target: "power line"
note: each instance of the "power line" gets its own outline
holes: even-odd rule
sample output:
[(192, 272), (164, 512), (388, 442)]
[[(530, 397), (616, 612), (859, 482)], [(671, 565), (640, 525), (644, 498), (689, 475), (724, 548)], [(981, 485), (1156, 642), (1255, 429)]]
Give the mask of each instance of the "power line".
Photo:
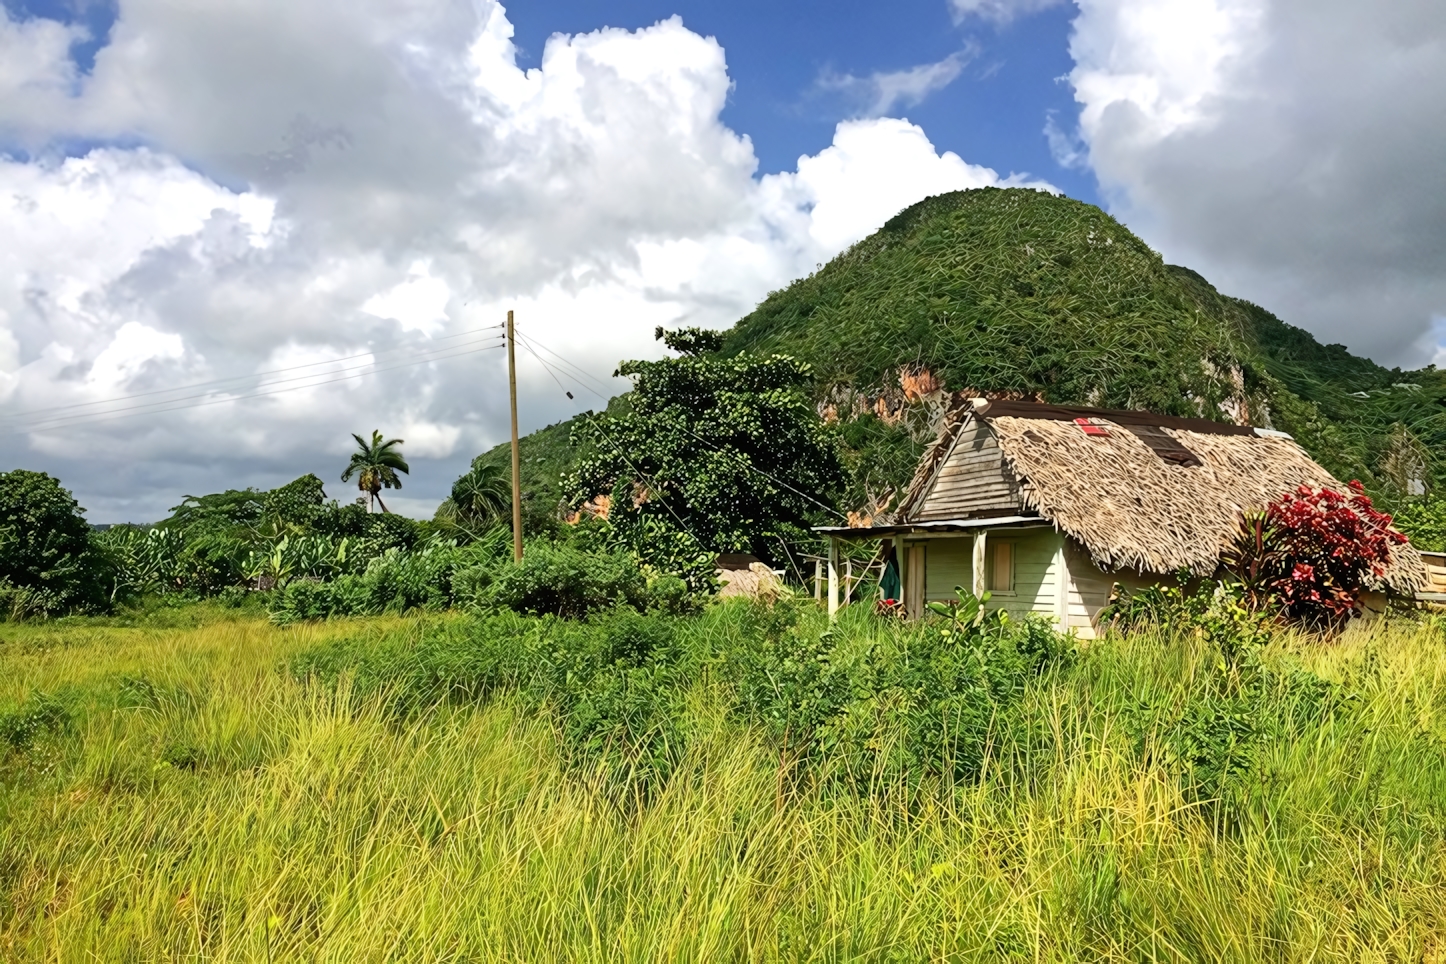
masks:
[[(538, 341), (518, 333), (519, 340), (543, 349), (556, 358), (561, 364), (565, 365), (575, 373), (571, 376), (576, 380), (580, 376), (605, 390), (609, 390), (609, 386), (597, 379), (580, 366), (572, 362), (561, 354)], [(586, 389), (605, 401), (609, 400), (607, 396), (591, 388)], [(534, 351), (534, 357), (541, 359)]]
[(523, 343), (523, 347), (537, 360), (553, 379), (558, 386), (571, 401), (575, 401), (573, 394), (563, 386), (561, 381), (553, 370), (530, 345)]
[[(839, 518), (847, 518), (836, 509), (779, 479), (754, 465), (735, 450), (728, 450), (707, 441), (695, 433), (684, 423), (680, 421), (675, 424), (704, 446), (720, 454), (732, 456), (741, 466), (790, 491)], [(557, 375), (537, 353), (524, 343), (524, 345), (543, 366), (568, 396), (572, 400), (572, 394), (563, 387)], [(555, 351), (551, 352), (559, 358), (564, 357)]]
[[(5, 413), (0, 413), (0, 419), (20, 418), (54, 412), (126, 401), (134, 399), (257, 378), (328, 365), (360, 358), (394, 353), (405, 350), (398, 348), (374, 352), (370, 351), (316, 362), (189, 384), (167, 389), (161, 389), (118, 396), (111, 398)], [(450, 335), (438, 336), (434, 341), (442, 341), (466, 336), (504, 327), (500, 325), (491, 325)], [(430, 350), (434, 352), (462, 346), (454, 345)], [(171, 399), (159, 402), (177, 401), (181, 399)]]
[[(256, 385), (253, 389), (269, 388), (289, 382), (316, 379), (339, 374), (343, 372), (358, 372), (362, 374), (393, 370), (430, 361), (443, 360), (472, 352), (455, 350), (482, 343), (486, 339), (427, 351), (399, 364), (376, 369), (373, 363), (340, 369), (332, 372), (320, 372), (269, 381)], [(99, 417), (132, 412), (139, 414), (177, 410), (166, 406), (175, 406), (175, 403), (215, 396), (219, 391), (209, 391), (193, 395), (148, 402), (122, 408), (57, 416), (39, 419), (37, 424), (52, 426)], [(328, 378), (280, 391), (297, 390), (358, 376), (348, 375), (341, 379)], [(244, 395), (231, 395), (218, 401), (228, 401), (280, 392), (261, 392)], [(501, 345), (486, 345), (482, 350)], [(454, 354), (442, 354), (450, 351)]]
[[(18, 427), (7, 431), (0, 430), (0, 437), (41, 431), (53, 432), (116, 419), (185, 410), (302, 390), (355, 379), (383, 372), (396, 370), (420, 364), (445, 360), (502, 348), (501, 344), (467, 350), (436, 358), (423, 358), (400, 364), (272, 391), (238, 395), (192, 404), (142, 411), (127, 411), (70, 417), (71, 421), (61, 419), (22, 428)], [(168, 404), (176, 400), (169, 400), (158, 404)]]

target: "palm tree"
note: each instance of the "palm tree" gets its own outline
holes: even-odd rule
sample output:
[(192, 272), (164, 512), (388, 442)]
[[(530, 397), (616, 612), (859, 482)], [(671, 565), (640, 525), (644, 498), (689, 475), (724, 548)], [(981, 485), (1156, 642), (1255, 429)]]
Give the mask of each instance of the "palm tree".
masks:
[(402, 484), (396, 473), (409, 474), (409, 467), (398, 448), (404, 441), (400, 439), (384, 440), (379, 430), (373, 430), (370, 444), (359, 435), (352, 433), (359, 449), (352, 454), (347, 468), (341, 476), (341, 481), (348, 482), (356, 475), (359, 489), (381, 505), (383, 513), (390, 512), (380, 497), (382, 487), (400, 489)]
[(511, 508), (511, 488), (510, 473), (502, 465), (482, 463), (478, 460), (453, 484), (450, 495), (439, 507), (436, 514), (438, 521), (448, 522), (475, 533), (486, 528), (489, 523), (501, 517)]

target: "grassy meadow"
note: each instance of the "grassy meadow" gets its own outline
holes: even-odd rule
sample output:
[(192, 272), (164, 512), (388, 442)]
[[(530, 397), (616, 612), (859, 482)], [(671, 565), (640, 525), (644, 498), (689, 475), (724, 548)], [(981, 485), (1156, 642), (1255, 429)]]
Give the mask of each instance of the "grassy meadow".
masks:
[(942, 675), (936, 628), (891, 626), (850, 610), (834, 632), (810, 605), (781, 605), (782, 614), (735, 602), (691, 616), (605, 617), (583, 625), (520, 617), (424, 616), (274, 626), (253, 613), (203, 605), (131, 619), (0, 625), (0, 959), (22, 961), (708, 961), (1446, 961), (1446, 642), (1439, 624), (1404, 620), (1357, 629), (1331, 645), (1283, 635), (1240, 660), (1200, 635), (1139, 631), (998, 671), (966, 660)]

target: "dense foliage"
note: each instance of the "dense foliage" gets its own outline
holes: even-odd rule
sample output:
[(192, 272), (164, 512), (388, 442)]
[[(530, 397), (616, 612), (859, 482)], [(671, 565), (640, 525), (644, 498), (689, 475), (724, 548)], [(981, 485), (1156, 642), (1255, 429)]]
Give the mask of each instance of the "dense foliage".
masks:
[[(808, 366), (785, 356), (712, 358), (691, 354), (676, 359), (625, 362), (618, 371), (635, 383), (626, 413), (591, 417), (578, 425), (576, 435), (590, 446), (591, 454), (579, 462), (569, 483), (575, 506), (607, 496), (606, 525), (611, 542), (661, 570), (683, 575), (696, 585), (711, 577), (713, 556), (720, 552), (747, 552), (785, 567), (797, 567), (797, 545), (815, 543), (808, 526), (831, 517), (827, 505), (846, 480), (835, 437), (819, 420), (805, 392), (812, 374)], [(668, 336), (673, 346), (695, 350), (711, 342), (692, 331)]]
[(92, 609), (105, 604), (101, 588), (106, 580), (106, 560), (91, 545), (90, 529), (77, 502), (55, 479), (44, 473), (18, 469), (0, 474), (0, 602), (6, 611), (0, 615), (15, 618), (35, 614), (55, 614)]
[(1416, 547), (1425, 551), (1446, 552), (1446, 498), (1434, 498), (1427, 500), (1420, 500), (1409, 503), (1396, 512), (1393, 521), (1397, 528), (1407, 535)]
[(329, 580), (344, 575), (361, 575), (374, 560), (390, 552), (408, 552), (438, 537), (429, 525), (396, 514), (370, 514), (364, 504), (327, 501), (321, 480), (310, 473), (273, 490), (235, 490), (202, 496), (187, 496), (169, 517), (151, 527), (117, 526), (95, 535), (94, 540), (112, 562), (112, 575), (104, 593), (112, 603), (131, 601), (150, 595), (171, 593), (203, 597), (240, 589), (282, 590), (295, 581)]
[(815, 273), (770, 296), (728, 334), (725, 351), (788, 351), (813, 365), (824, 379), (844, 380), (862, 389), (881, 385), (902, 366), (925, 364), (947, 387), (1041, 395), (1051, 400), (1195, 415), (1196, 399), (1209, 415), (1222, 415), (1222, 404), (1240, 394), (1229, 373), (1241, 369), (1250, 388), (1258, 387), (1247, 338), (1237, 318), (1226, 318), (1221, 305), (1180, 282), (1154, 251), (1095, 206), (1031, 190), (990, 188), (936, 196), (911, 206)]

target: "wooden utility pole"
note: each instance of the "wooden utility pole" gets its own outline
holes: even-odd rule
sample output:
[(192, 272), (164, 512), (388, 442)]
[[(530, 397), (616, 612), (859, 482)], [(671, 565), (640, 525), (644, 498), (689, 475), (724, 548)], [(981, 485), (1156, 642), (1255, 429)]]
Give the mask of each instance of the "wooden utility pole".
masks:
[(510, 309), (507, 314), (507, 340), (511, 419), (512, 502), (512, 511), (514, 554), (515, 561), (520, 562), (523, 557), (523, 547), (521, 515), (520, 466), (515, 348), (514, 314)]

